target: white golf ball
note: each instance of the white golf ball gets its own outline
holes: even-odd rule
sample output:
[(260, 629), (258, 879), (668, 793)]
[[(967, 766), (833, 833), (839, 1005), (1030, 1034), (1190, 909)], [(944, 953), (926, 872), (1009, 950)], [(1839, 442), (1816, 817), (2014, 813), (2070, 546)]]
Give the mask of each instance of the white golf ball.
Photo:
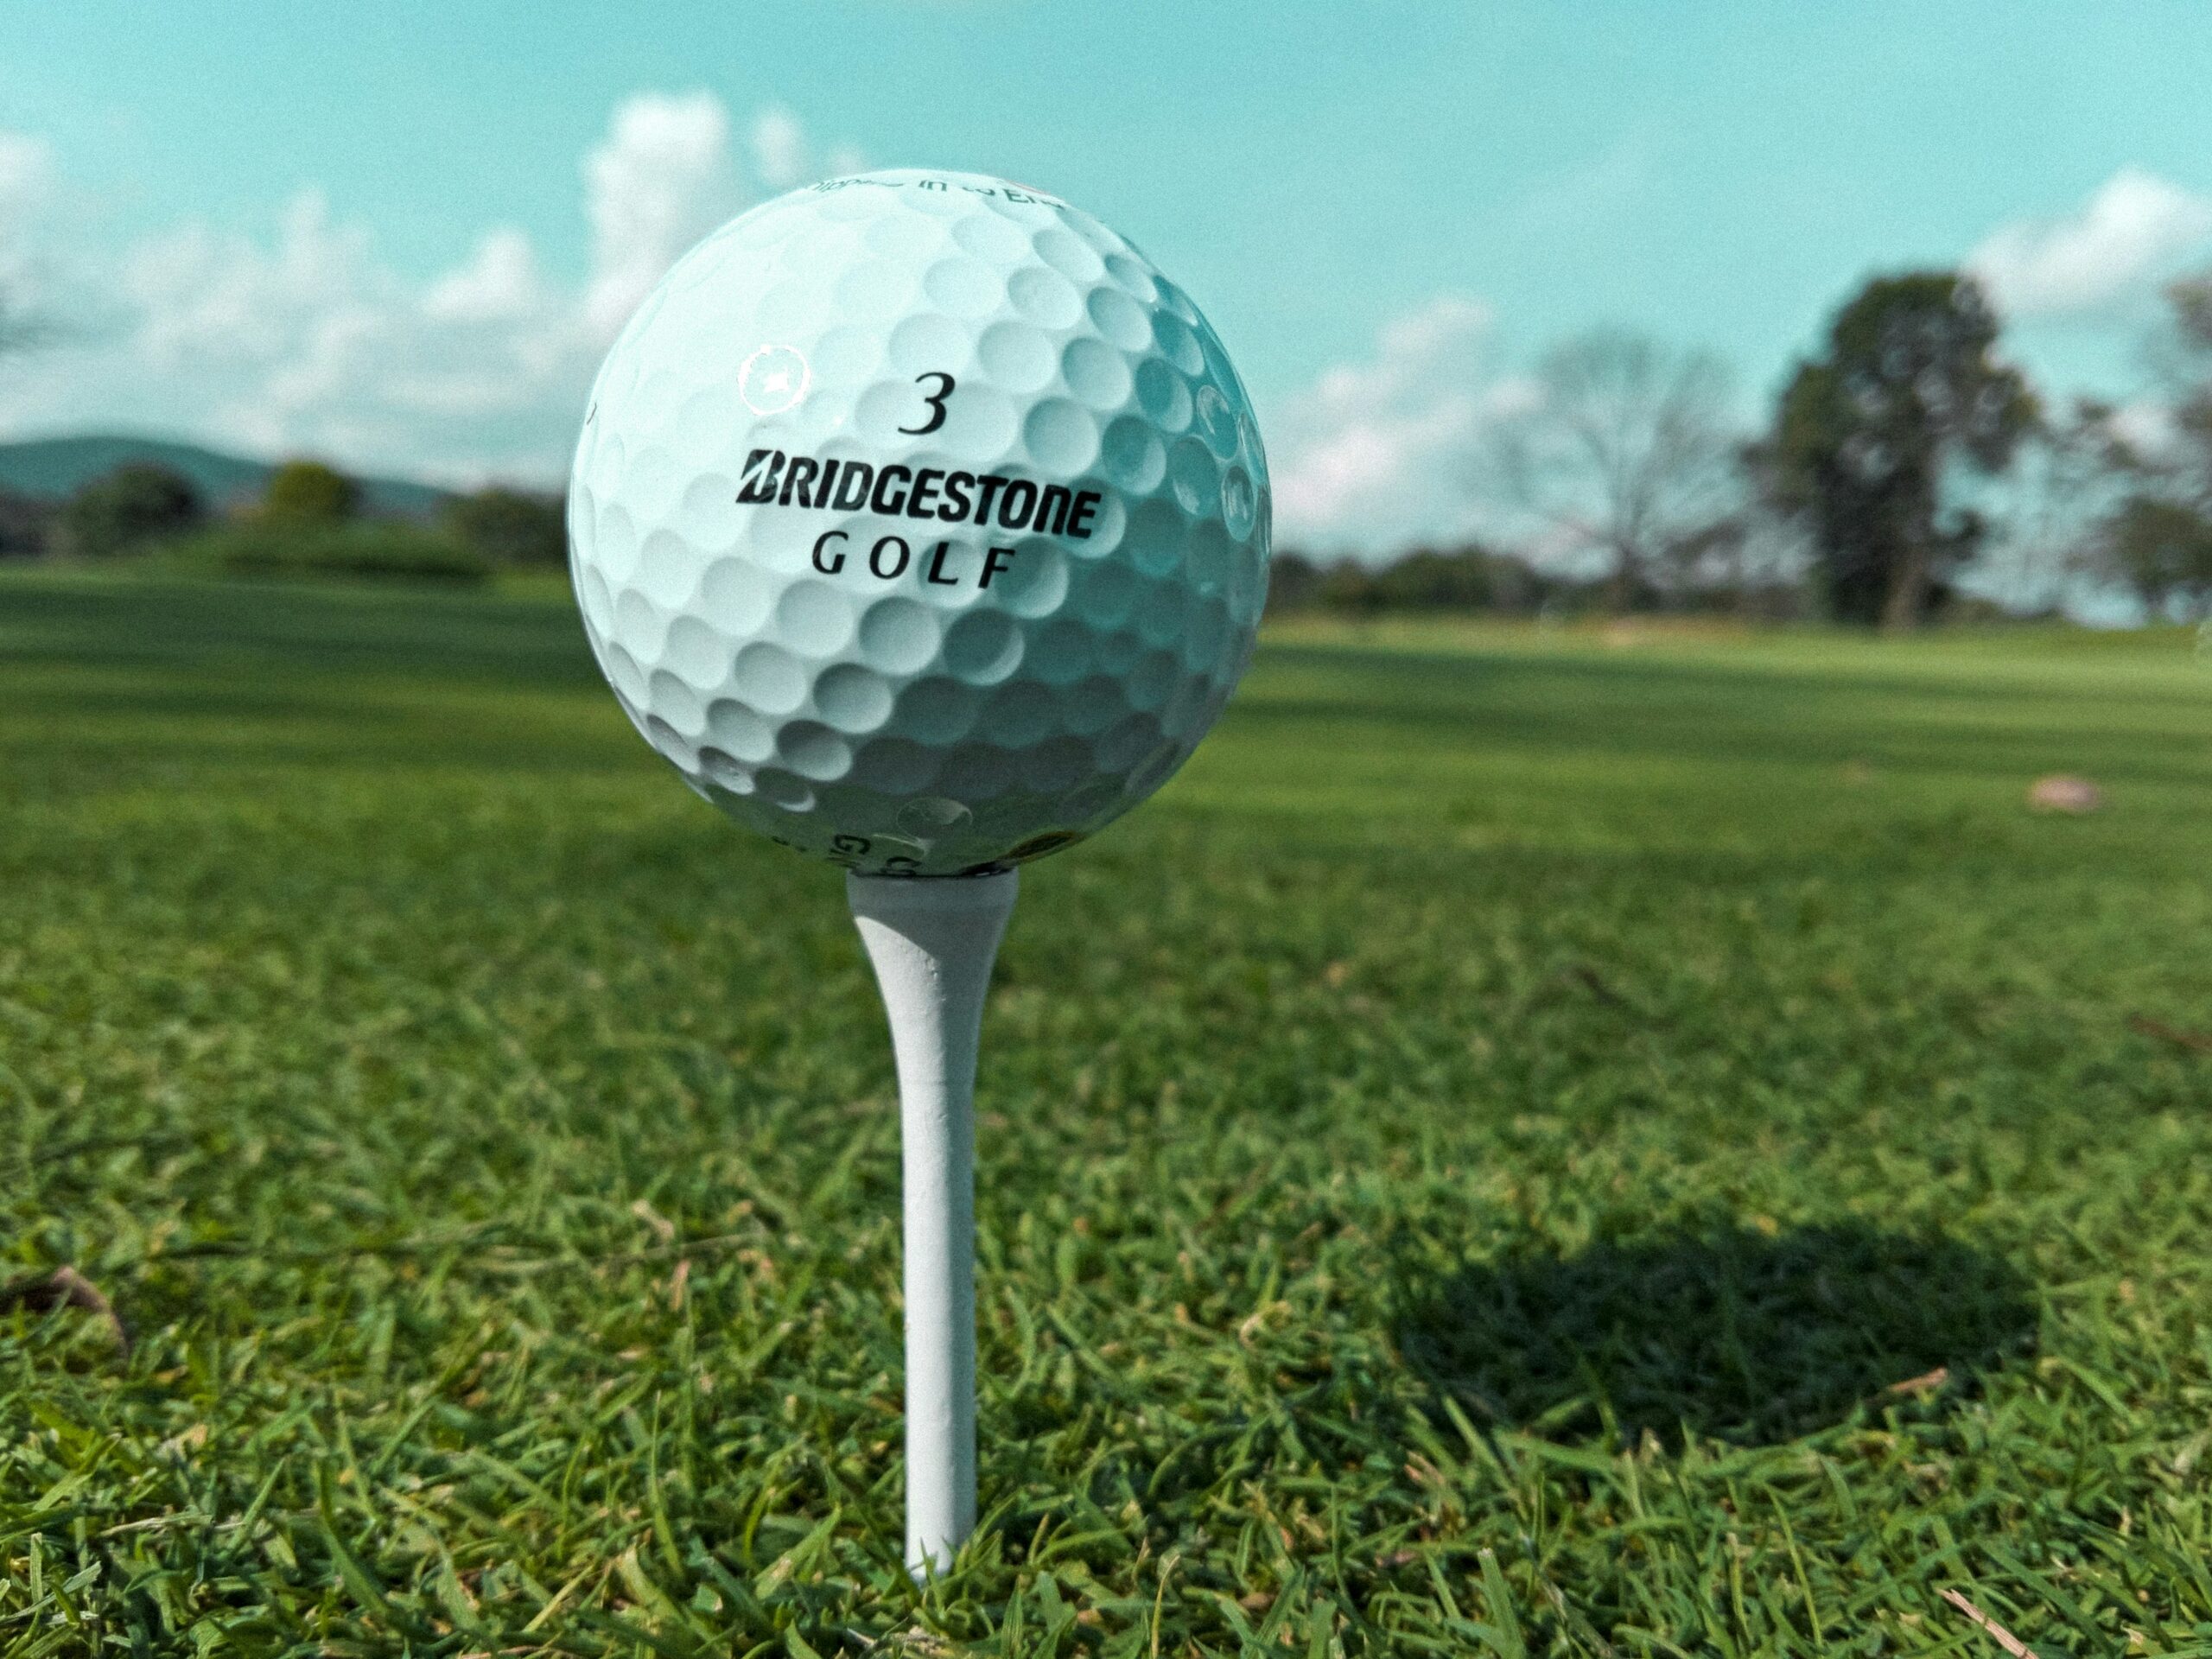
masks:
[(1248, 397), (1213, 332), (1185, 296), (1116, 232), (1048, 194), (987, 176), (900, 169), (840, 179), (794, 191), (734, 219), (683, 258), (633, 315), (599, 371), (568, 496), (572, 575), (593, 651), (632, 722), (702, 797), (784, 843), (871, 874), (957, 875), (1016, 864), (1088, 836), (1160, 787), (1219, 715), (1248, 661), (1265, 594), (1271, 504), (1265, 459)]

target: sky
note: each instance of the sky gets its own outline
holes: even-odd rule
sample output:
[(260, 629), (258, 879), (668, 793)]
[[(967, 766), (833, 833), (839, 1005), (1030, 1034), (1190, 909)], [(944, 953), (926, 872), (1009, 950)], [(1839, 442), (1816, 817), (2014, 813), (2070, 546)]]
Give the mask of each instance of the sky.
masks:
[(1872, 272), (1962, 263), (1984, 277), (2007, 319), (2011, 347), (2051, 394), (2092, 391), (2155, 413), (2144, 349), (2164, 280), (2212, 262), (2212, 8), (2197, 0), (1526, 0), (1510, 4), (1217, 0), (791, 0), (636, 6), (381, 0), (374, 5), (0, 0), (0, 291), (48, 325), (46, 346), (0, 368), (0, 438), (120, 429), (454, 481), (558, 482), (594, 366), (623, 318), (684, 246), (746, 204), (813, 178), (870, 166), (924, 165), (1001, 174), (1063, 195), (1130, 236), (1205, 308), (1258, 403), (1274, 475), (1279, 540), (1375, 550), (1466, 533), (1479, 519), (1469, 480), (1486, 435), (1548, 343), (1605, 326), (1727, 358), (1743, 418), (1755, 421), (1835, 306)]

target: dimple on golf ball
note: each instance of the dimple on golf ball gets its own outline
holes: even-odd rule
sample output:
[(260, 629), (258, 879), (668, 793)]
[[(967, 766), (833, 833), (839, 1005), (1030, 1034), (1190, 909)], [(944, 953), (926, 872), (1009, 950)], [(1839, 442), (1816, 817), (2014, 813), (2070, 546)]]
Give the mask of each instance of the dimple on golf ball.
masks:
[(568, 495), (572, 575), (593, 652), (632, 722), (705, 798), (785, 844), (870, 874), (952, 875), (1018, 864), (1090, 835), (1160, 786), (1219, 715), (1249, 658), (1265, 594), (1271, 504), (1265, 459), (1248, 397), (1212, 330), (1188, 299), (1127, 240), (1046, 194), (988, 176), (901, 169), (838, 179), (794, 191), (740, 216), (683, 257), (632, 318), (599, 371)]

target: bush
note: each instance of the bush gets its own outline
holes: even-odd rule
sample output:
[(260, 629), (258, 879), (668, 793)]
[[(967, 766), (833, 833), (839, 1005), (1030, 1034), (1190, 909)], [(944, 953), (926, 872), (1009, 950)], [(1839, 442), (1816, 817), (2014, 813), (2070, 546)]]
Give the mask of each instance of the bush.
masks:
[(50, 537), (54, 511), (45, 502), (0, 490), (0, 558), (36, 556), (45, 551)]
[(1295, 550), (1277, 550), (1270, 558), (1265, 607), (1269, 614), (1288, 613), (1311, 608), (1316, 602), (1325, 571), (1311, 558)]
[(302, 459), (284, 462), (271, 474), (264, 491), (261, 512), (270, 519), (294, 524), (330, 524), (353, 518), (359, 508), (360, 488), (353, 480), (321, 461)]
[(483, 556), (446, 534), (402, 522), (360, 521), (301, 525), (275, 524), (264, 520), (227, 527), (197, 537), (176, 548), (176, 559), (191, 567), (225, 575), (277, 579), (327, 577), (478, 584), (487, 579), (492, 569)]
[(60, 509), (55, 526), (60, 550), (73, 556), (99, 558), (132, 552), (188, 531), (202, 521), (206, 512), (198, 492), (191, 481), (168, 467), (133, 462), (82, 486)]
[(454, 537), (498, 567), (563, 567), (568, 555), (564, 504), (562, 498), (493, 486), (449, 500), (442, 510), (441, 523)]
[(1325, 566), (1295, 552), (1279, 552), (1271, 563), (1268, 607), (1274, 613), (1318, 608), (1349, 616), (1427, 612), (1529, 613), (1547, 606), (1580, 602), (1589, 585), (1542, 575), (1520, 557), (1472, 545), (1450, 550), (1416, 549), (1380, 566), (1346, 558)]

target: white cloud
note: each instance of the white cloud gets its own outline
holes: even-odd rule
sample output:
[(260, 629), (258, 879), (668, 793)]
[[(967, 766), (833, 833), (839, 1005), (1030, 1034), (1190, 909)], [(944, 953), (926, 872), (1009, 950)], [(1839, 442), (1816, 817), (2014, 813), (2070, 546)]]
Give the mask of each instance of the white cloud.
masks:
[(2095, 312), (2138, 296), (2212, 238), (2212, 200), (2136, 168), (2119, 170), (2070, 215), (2002, 225), (1969, 254), (1967, 267), (1983, 278), (1999, 308), (2013, 317), (2054, 317)]
[(379, 285), (367, 230), (335, 223), (320, 192), (301, 192), (285, 207), (274, 247), (264, 250), (246, 237), (219, 234), (203, 226), (188, 225), (149, 238), (130, 251), (121, 269), (120, 294), (139, 315), (136, 343), (148, 360), (160, 367), (203, 368), (208, 357), (265, 362), (282, 360), (299, 336), (340, 322), (378, 296), (368, 291)]
[(435, 281), (423, 296), (425, 315), (444, 321), (495, 321), (534, 315), (546, 302), (546, 289), (538, 270), (535, 251), (525, 232), (503, 226), (485, 232), (467, 261)]
[(786, 188), (805, 178), (810, 164), (804, 133), (797, 118), (787, 108), (773, 105), (756, 113), (750, 135), (755, 168), (763, 181), (772, 188)]
[(2173, 407), (2155, 398), (2141, 398), (2123, 404), (2114, 411), (2111, 423), (2113, 432), (2126, 444), (2145, 456), (2169, 460), (2177, 458), (2184, 435)]
[(1468, 536), (1478, 526), (1482, 450), (1493, 423), (1531, 396), (1525, 381), (1498, 375), (1490, 364), (1492, 310), (1479, 300), (1448, 293), (1433, 298), (1385, 324), (1370, 358), (1333, 366), (1275, 411), (1273, 472), (1279, 537), (1287, 546), (1381, 554), (1426, 541)]
[(259, 453), (320, 452), (356, 467), (432, 471), (451, 477), (518, 468), (550, 475), (590, 362), (573, 297), (564, 302), (544, 287), (526, 237), (509, 228), (488, 232), (462, 264), (418, 289), (381, 263), (367, 227), (339, 219), (320, 193), (306, 191), (287, 204), (271, 242), (188, 224), (146, 239), (130, 250), (106, 297), (118, 318), (113, 331), (26, 362), (22, 393), (3, 407), (10, 425), (111, 426), (185, 431)]
[(786, 107), (772, 104), (756, 112), (748, 134), (753, 171), (765, 187), (779, 191), (820, 178), (862, 170), (866, 164), (857, 149), (850, 145), (838, 145), (817, 155), (798, 118)]
[(37, 285), (38, 272), (29, 252), (48, 213), (55, 186), (54, 158), (51, 146), (40, 137), (0, 130), (0, 282), (5, 282), (10, 291), (0, 298), (28, 303), (27, 290)]
[[(553, 481), (560, 476), (591, 372), (612, 336), (678, 254), (772, 181), (738, 162), (728, 112), (710, 92), (638, 94), (615, 108), (604, 137), (582, 159), (583, 213), (590, 231), (589, 270), (576, 285), (550, 279), (527, 233), (511, 225), (486, 228), (462, 261), (423, 283), (402, 277), (382, 259), (368, 226), (343, 217), (319, 191), (302, 191), (283, 207), (270, 233), (255, 236), (185, 221), (106, 257), (48, 235), (40, 270), (62, 274), (32, 296), (63, 321), (64, 337), (48, 350), (12, 361), (0, 378), (0, 432), (112, 429), (168, 431), (264, 454), (315, 452), (349, 466), (467, 481), (494, 474)], [(52, 150), (39, 138), (0, 132), (0, 276), (21, 294), (29, 287), (4, 262), (60, 187)], [(794, 117), (778, 110), (779, 187), (808, 178), (813, 149)]]
[(0, 132), (0, 213), (10, 225), (39, 204), (52, 188), (54, 170), (52, 148), (45, 140), (30, 135)]
[(616, 109), (607, 136), (585, 159), (583, 170), (592, 239), (593, 273), (585, 312), (594, 328), (609, 339), (679, 254), (741, 207), (744, 197), (731, 153), (728, 113), (716, 97), (702, 91), (684, 94), (645, 93), (632, 97)]

